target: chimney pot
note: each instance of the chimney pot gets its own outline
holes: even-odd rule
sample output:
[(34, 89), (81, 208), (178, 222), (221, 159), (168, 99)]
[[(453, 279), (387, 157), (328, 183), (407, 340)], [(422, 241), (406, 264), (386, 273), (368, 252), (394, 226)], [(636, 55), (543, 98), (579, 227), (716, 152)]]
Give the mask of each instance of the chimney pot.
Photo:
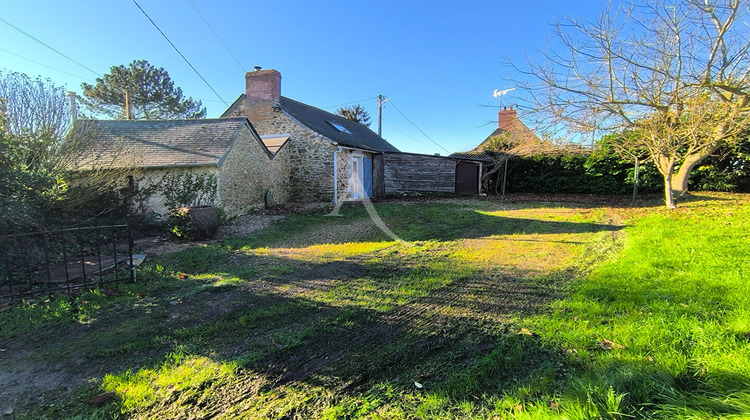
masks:
[(262, 68), (261, 66), (254, 66), (255, 71), (259, 71), (263, 69)]

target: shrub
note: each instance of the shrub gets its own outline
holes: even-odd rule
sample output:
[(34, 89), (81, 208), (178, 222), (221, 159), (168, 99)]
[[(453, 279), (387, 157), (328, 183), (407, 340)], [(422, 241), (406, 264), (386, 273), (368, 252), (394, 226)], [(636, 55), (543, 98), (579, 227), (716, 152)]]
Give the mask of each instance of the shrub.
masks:
[[(611, 151), (598, 149), (593, 152), (575, 151), (551, 155), (541, 154), (525, 157), (516, 157), (510, 160), (508, 169), (507, 188), (508, 192), (543, 193), (621, 194), (626, 194), (632, 191), (634, 179), (634, 165), (623, 160)], [(661, 187), (661, 176), (652, 164), (640, 164), (639, 179), (639, 192), (658, 192)]]

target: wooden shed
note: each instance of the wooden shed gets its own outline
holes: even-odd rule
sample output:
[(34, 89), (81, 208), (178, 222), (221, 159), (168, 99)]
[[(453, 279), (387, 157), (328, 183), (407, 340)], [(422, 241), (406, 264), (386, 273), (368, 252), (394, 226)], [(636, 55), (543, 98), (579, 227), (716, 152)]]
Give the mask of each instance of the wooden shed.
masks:
[(397, 152), (385, 152), (374, 159), (375, 196), (383, 196), (417, 192), (422, 193), (434, 193), (472, 195), (480, 193), (480, 178), (482, 162), (478, 160), (432, 155)]

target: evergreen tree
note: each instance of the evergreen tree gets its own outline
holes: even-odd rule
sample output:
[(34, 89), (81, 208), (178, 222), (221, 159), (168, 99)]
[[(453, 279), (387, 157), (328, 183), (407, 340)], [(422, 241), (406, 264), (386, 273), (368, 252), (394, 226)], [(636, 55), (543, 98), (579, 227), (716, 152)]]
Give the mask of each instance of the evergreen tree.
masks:
[(363, 108), (359, 105), (355, 105), (357, 106), (343, 107), (338, 109), (337, 114), (344, 117), (349, 120), (357, 122), (364, 125), (368, 127), (370, 126), (370, 117), (368, 112)]
[(132, 112), (135, 119), (188, 119), (205, 118), (206, 110), (199, 101), (185, 96), (180, 88), (175, 86), (166, 70), (162, 68), (156, 68), (145, 60), (135, 60), (127, 67), (121, 65), (111, 67), (110, 72), (101, 78), (96, 78), (96, 85), (82, 84), (84, 95), (88, 99), (87, 104), (93, 110), (113, 118), (121, 119), (125, 118), (125, 90), (129, 91)]

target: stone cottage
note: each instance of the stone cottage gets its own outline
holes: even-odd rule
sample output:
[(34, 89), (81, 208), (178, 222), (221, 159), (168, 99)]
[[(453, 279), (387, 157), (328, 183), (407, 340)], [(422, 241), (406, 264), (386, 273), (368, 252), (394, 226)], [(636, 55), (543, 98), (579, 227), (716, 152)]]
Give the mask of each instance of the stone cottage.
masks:
[(288, 98), (281, 95), (281, 74), (275, 70), (263, 70), (257, 67), (255, 71), (246, 73), (245, 91), (225, 112), (221, 117), (247, 117), (260, 135), (286, 140), (285, 147), (289, 162), (288, 195), (291, 202), (335, 202), (341, 199), (353, 200), (376, 195), (377, 185), (382, 185), (381, 172), (374, 171), (383, 152), (399, 152), (396, 148), (365, 126), (345, 118)]
[(364, 125), (318, 108), (281, 96), (281, 75), (278, 71), (257, 69), (245, 74), (245, 92), (217, 119), (193, 120), (141, 120), (87, 121), (98, 133), (99, 141), (92, 146), (90, 162), (78, 169), (86, 170), (96, 167), (131, 167), (130, 186), (137, 194), (139, 210), (143, 213), (153, 211), (163, 215), (175, 204), (174, 177), (213, 180), (216, 193), (201, 196), (190, 205), (212, 204), (222, 208), (228, 216), (240, 215), (254, 208), (288, 203), (335, 202), (411, 192), (430, 192), (476, 194), (481, 162), (472, 159), (403, 153)]
[[(240, 215), (253, 208), (284, 203), (289, 200), (291, 164), (286, 138), (277, 136), (262, 138), (245, 117), (191, 120), (95, 120), (77, 121), (96, 131), (97, 141), (91, 146), (90, 157), (80, 168), (83, 172), (101, 167), (114, 168), (121, 167), (128, 175), (128, 187), (134, 190), (137, 199), (134, 205), (140, 213), (155, 212), (163, 215), (174, 205), (195, 205), (212, 204), (223, 209), (228, 216)], [(203, 185), (203, 191), (190, 191), (191, 183)]]

